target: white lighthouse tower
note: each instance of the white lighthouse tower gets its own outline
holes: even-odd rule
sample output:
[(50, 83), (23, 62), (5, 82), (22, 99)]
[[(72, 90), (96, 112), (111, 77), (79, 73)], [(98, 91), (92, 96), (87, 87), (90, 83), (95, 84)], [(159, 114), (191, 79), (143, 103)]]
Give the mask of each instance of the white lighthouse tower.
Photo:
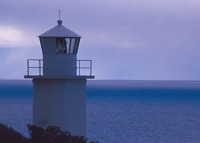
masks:
[(42, 51), (43, 55), (43, 59), (27, 59), (27, 75), (23, 76), (26, 78), (32, 78), (33, 84), (33, 124), (43, 127), (48, 127), (46, 126), (53, 125), (58, 126), (65, 130), (69, 131), (73, 135), (77, 135), (86, 136), (86, 82), (88, 78), (93, 80), (94, 76), (92, 74), (92, 60), (77, 60), (77, 54), (81, 37), (77, 34), (62, 25), (62, 20), (57, 20), (58, 25), (48, 31), (44, 33), (39, 36)]

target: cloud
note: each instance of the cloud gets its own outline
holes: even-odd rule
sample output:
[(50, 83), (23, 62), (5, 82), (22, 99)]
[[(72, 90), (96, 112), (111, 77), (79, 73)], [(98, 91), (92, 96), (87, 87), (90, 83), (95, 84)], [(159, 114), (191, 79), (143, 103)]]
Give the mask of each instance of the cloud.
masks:
[(16, 45), (22, 42), (23, 40), (22, 36), (22, 32), (20, 30), (12, 28), (13, 27), (2, 27), (1, 25), (0, 30), (0, 44), (1, 44), (0, 46), (4, 46), (4, 47)]

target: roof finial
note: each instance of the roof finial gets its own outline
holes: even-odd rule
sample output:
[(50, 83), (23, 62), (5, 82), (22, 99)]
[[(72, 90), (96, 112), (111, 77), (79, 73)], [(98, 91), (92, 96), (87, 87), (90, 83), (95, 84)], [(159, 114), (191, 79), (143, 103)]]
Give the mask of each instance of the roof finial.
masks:
[(57, 21), (58, 25), (62, 25), (62, 20), (60, 20), (61, 10), (59, 10), (59, 20)]
[(59, 9), (59, 21), (60, 19), (61, 9), (60, 11)]

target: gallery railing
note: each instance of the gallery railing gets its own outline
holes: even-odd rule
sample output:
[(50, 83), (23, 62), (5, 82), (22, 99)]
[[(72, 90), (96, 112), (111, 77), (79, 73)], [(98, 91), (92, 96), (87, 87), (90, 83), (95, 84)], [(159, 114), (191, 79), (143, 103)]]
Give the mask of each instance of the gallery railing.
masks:
[[(43, 71), (44, 69), (43, 64), (43, 60), (41, 59), (28, 59), (27, 62), (27, 76), (43, 76)], [(76, 66), (74, 67), (68, 67), (70, 71), (71, 69), (72, 68), (76, 68), (76, 76), (92, 76), (92, 60), (76, 60)], [(67, 62), (73, 62), (71, 61), (64, 61), (62, 62), (66, 62), (67, 65)], [(49, 70), (51, 70), (50, 68)]]

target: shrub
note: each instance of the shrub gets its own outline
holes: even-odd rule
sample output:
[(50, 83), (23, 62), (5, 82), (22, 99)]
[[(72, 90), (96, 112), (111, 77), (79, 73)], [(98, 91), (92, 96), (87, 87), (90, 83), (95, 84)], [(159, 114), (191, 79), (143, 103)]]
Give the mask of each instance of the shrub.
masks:
[(31, 138), (30, 139), (30, 143), (85, 143), (86, 141), (86, 139), (84, 137), (80, 136), (72, 136), (70, 133), (62, 131), (60, 128), (61, 127), (54, 126), (50, 126), (45, 129), (42, 128), (35, 125), (27, 125), (28, 129), (30, 133)]
[[(66, 132), (62, 131), (60, 127), (54, 126), (50, 126), (46, 128), (45, 129), (35, 125), (27, 125), (30, 135), (30, 138), (27, 138), (22, 135), (16, 131), (9, 127), (0, 123), (0, 143), (86, 143), (86, 139), (82, 136), (73, 136), (68, 132)], [(97, 143), (99, 142), (90, 141), (90, 143)]]
[(23, 136), (19, 133), (13, 129), (12, 128), (0, 123), (0, 143), (27, 143), (28, 139)]

